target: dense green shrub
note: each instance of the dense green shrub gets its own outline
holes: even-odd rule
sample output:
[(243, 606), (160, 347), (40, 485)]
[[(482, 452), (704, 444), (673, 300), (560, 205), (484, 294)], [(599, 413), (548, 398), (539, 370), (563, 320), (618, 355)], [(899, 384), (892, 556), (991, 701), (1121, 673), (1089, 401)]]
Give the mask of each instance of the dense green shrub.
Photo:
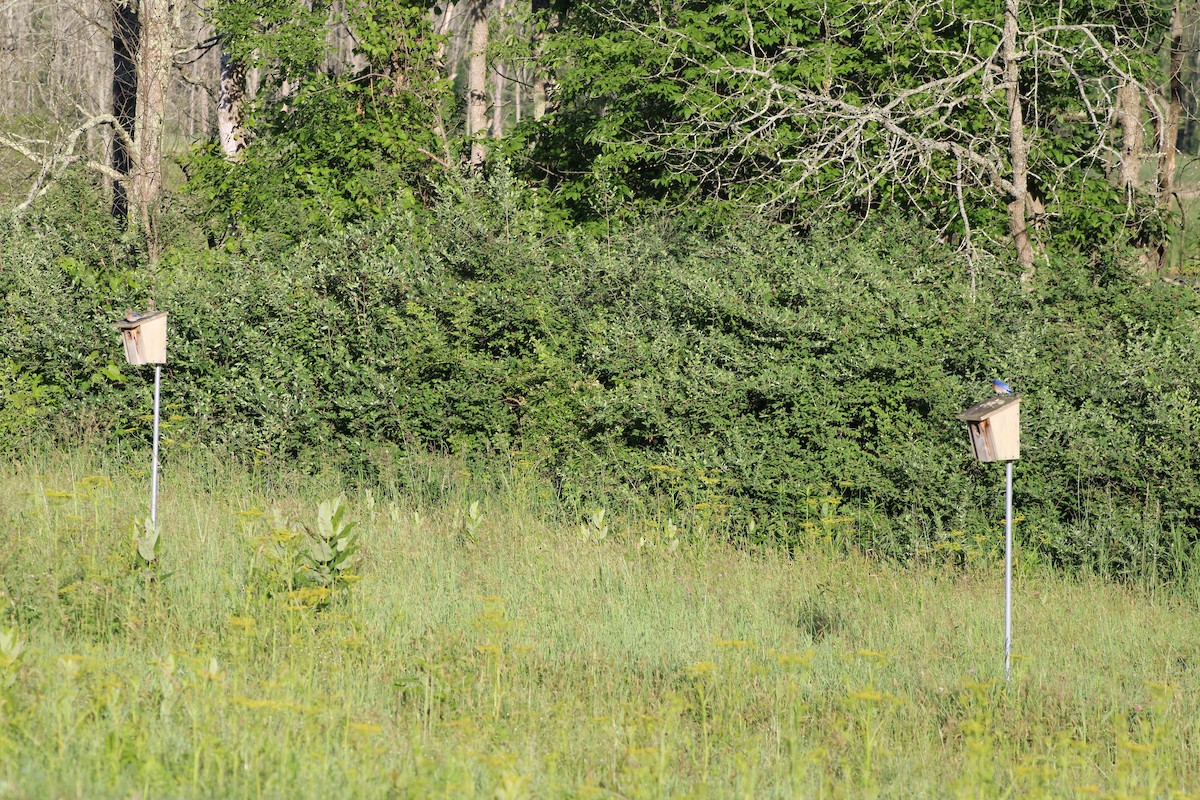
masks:
[(355, 221), (377, 217), (400, 199), (415, 205), (417, 198), (431, 195), (443, 162), (451, 161), (450, 140), (444, 136), (446, 105), (453, 103), (449, 87), (440, 72), (442, 41), (432, 30), (425, 2), (358, 1), (346, 9), (345, 32), (355, 44), (355, 66), (344, 71), (314, 69), (327, 52), (326, 25), (329, 7), (289, 1), (268, 3), (228, 1), (215, 5), (213, 21), (225, 52), (245, 67), (259, 70), (264, 83), (245, 108), (246, 147), (235, 161), (229, 160), (214, 140), (196, 149), (184, 160), (186, 193), (210, 239), (221, 242), (231, 235), (272, 237), (290, 244), (320, 232), (330, 232)]
[[(158, 304), (172, 312), (172, 342), (163, 391), (173, 442), (216, 444), (241, 457), (329, 464), (384, 477), (387, 462), (413, 450), (444, 449), (480, 457), (516, 454), (569, 502), (612, 500), (611, 493), (686, 509), (738, 535), (755, 519), (754, 536), (801, 544), (839, 503), (855, 524), (841, 529), (846, 542), (881, 553), (913, 557), (968, 534), (985, 552), (999, 540), (1002, 470), (973, 463), (956, 411), (987, 396), (990, 377), (1005, 377), (1023, 394), (1023, 458), (1017, 466), (1018, 537), (1033, 555), (1133, 575), (1178, 573), (1192, 557), (1200, 523), (1200, 448), (1195, 447), (1200, 378), (1200, 304), (1192, 289), (1145, 284), (1131, 274), (1064, 262), (1048, 266), (1031, 292), (999, 266), (980, 266), (973, 282), (963, 261), (923, 229), (892, 218), (843, 239), (816, 230), (801, 238), (784, 228), (743, 216), (714, 231), (677, 219), (650, 218), (589, 233), (550, 225), (533, 195), (515, 189), (500, 175), (489, 184), (449, 188), (430, 213), (408, 211), (280, 251), (233, 248), (165, 257), (155, 276)], [(6, 448), (42, 440), (48, 430), (145, 437), (149, 373), (115, 365), (121, 356), (111, 322), (146, 289), (129, 275), (66, 255), (55, 230), (6, 232), (3, 288), (4, 406), (0, 429)]]

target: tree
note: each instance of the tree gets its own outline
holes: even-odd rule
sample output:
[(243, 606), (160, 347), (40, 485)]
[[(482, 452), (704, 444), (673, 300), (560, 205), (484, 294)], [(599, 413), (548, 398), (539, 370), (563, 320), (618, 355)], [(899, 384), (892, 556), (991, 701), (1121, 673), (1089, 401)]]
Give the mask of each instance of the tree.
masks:
[[(905, 204), (969, 247), (971, 232), (1004, 232), (1025, 275), (1031, 274), (1039, 236), (1048, 242), (1057, 233), (1095, 243), (1125, 236), (1148, 218), (1142, 205), (1130, 212), (1107, 176), (1116, 89), (1127, 83), (1146, 93), (1158, 71), (1157, 52), (1166, 21), (1157, 4), (1074, 1), (1035, 7), (1008, 0), (1002, 6), (969, 0), (955, 4), (781, 0), (752, 4), (681, 2), (668, 5), (601, 0), (576, 6), (555, 41), (563, 106), (543, 139), (561, 147), (561, 130), (570, 129), (577, 153), (608, 179), (621, 179), (634, 191), (679, 199), (704, 198), (750, 203), (769, 213), (796, 218), (853, 210), (861, 216), (885, 202)], [(573, 179), (560, 170), (560, 186)]]
[(1028, 181), (1029, 148), (1027, 143), (1023, 113), (1022, 87), (1019, 60), (1018, 37), (1020, 33), (1020, 0), (1006, 0), (1002, 41), (1002, 62), (1004, 66), (1004, 83), (1009, 116), (1008, 126), (1009, 140), (1008, 160), (1011, 166), (1011, 187), (1003, 187), (1009, 196), (1008, 210), (1010, 231), (1016, 250), (1017, 258), (1024, 277), (1029, 277), (1033, 271), (1033, 247), (1029, 236), (1027, 214), (1030, 204)]
[(115, 173), (112, 207), (112, 216), (124, 223), (129, 213), (129, 200), (126, 182), (128, 176), (132, 173), (135, 154), (134, 136), (138, 95), (137, 58), (141, 29), (137, 3), (132, 0), (115, 0), (111, 9), (112, 53), (112, 115), (118, 132), (113, 141), (110, 166)]
[[(194, 6), (175, 7), (167, 0), (73, 0), (64, 4), (37, 0), (10, 0), (9, 8), (21, 22), (13, 28), (26, 38), (22, 46), (46, 55), (46, 63), (15, 60), (3, 77), (14, 85), (39, 86), (42, 95), (0, 92), (15, 101), (14, 116), (27, 118), (37, 134), (5, 130), (0, 142), (37, 167), (24, 199), (15, 209), (21, 214), (49, 190), (66, 170), (80, 164), (103, 176), (112, 189), (111, 211), (118, 220), (146, 230), (152, 226), (151, 213), (163, 189), (162, 163), (168, 104), (186, 92), (195, 97), (194, 84), (203, 81), (191, 74), (192, 84), (181, 90), (181, 65), (193, 72), (203, 71), (202, 55), (177, 65), (180, 26), (198, 21)], [(189, 124), (177, 115), (170, 122), (176, 132), (186, 132)]]
[[(212, 143), (187, 160), (190, 190), (207, 200), (211, 234), (214, 238), (258, 232), (265, 235), (295, 237), (375, 215), (399, 198), (405, 202), (432, 195), (432, 177), (448, 164), (444, 119), (449, 93), (440, 71), (444, 39), (433, 30), (434, 19), (425, 0), (365, 0), (339, 7), (302, 0), (223, 0), (213, 8), (213, 27), (229, 63), (262, 76), (256, 95), (246, 92), (242, 114), (242, 146), (231, 159), (228, 139)], [(338, 54), (337, 41), (354, 41), (353, 51)], [(345, 29), (345, 36), (330, 36), (329, 19)]]
[(247, 142), (247, 132), (245, 126), (245, 119), (247, 92), (246, 80), (247, 76), (245, 64), (239, 59), (233, 56), (226, 47), (222, 45), (220, 56), (220, 83), (217, 107), (217, 129), (219, 146), (226, 159), (232, 161), (237, 161)]
[(112, 60), (107, 0), (74, 0), (65, 3), (46, 0), (7, 0), (0, 5), (0, 155), (0, 202), (6, 202), (21, 215), (54, 185), (62, 171), (75, 164), (91, 162), (97, 171), (109, 170), (109, 123), (90, 121), (109, 115)]
[(532, 12), (535, 26), (534, 49), (534, 86), (533, 115), (535, 120), (539, 120), (547, 113), (554, 84), (554, 74), (545, 63), (545, 36), (556, 34), (561, 27), (562, 14), (553, 7), (551, 0), (532, 0)]
[[(502, 138), (504, 134), (504, 97), (506, 82), (503, 63), (497, 58), (492, 69), (492, 79), (493, 83), (491, 101), (492, 120), (490, 132), (492, 137), (496, 139)], [(503, 20), (506, 6), (506, 0), (494, 0), (496, 14), (499, 19)]]
[(1174, 191), (1180, 122), (1185, 99), (1185, 91), (1182, 79), (1183, 62), (1184, 10), (1182, 0), (1174, 0), (1167, 33), (1168, 49), (1168, 65), (1165, 84), (1166, 92), (1157, 115), (1159, 132), (1158, 136), (1159, 160), (1157, 176), (1157, 190), (1159, 207), (1164, 209), (1169, 207)]
[(152, 213), (163, 191), (163, 141), (166, 111), (166, 100), (174, 47), (174, 32), (168, 0), (140, 0), (140, 35), (137, 40), (137, 95), (133, 133), (133, 141), (137, 155), (128, 174), (131, 196), (143, 230), (148, 237), (151, 261), (157, 260), (157, 238), (152, 227)]
[(467, 100), (467, 118), (466, 131), (471, 143), (469, 163), (473, 168), (480, 169), (486, 158), (486, 146), (483, 137), (487, 129), (487, 50), (489, 35), (488, 0), (474, 0), (471, 9), (471, 37)]
[(1121, 136), (1121, 148), (1120, 163), (1117, 183), (1126, 193), (1127, 203), (1133, 204), (1135, 194), (1141, 183), (1140, 173), (1143, 160), (1144, 136), (1142, 119), (1145, 107), (1141, 93), (1136, 84), (1125, 82), (1117, 90), (1115, 112)]

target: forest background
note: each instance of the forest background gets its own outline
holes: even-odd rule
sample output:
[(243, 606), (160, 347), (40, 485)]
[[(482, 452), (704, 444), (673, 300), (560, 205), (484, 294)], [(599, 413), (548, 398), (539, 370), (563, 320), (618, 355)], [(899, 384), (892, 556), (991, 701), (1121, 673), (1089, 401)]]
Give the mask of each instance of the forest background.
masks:
[(770, 0), (760, 3), (478, 0), (437, 5), (399, 0), (218, 2), (5, 0), (0, 6), (0, 304), (0, 448), (16, 454), (47, 445), (106, 447), (141, 459), (147, 442), (148, 376), (120, 365), (112, 321), (151, 299), (171, 313), (164, 455), (203, 446), (247, 464), (339, 469), (350, 481), (404, 491), (411, 460), (448, 452), (480, 472), (519, 474), (543, 487), (569, 516), (618, 502), (684, 515), (735, 541), (797, 546), (815, 540), (895, 558), (993, 559), (1001, 504), (996, 472), (973, 462), (954, 412), (982, 398), (992, 377), (1005, 377), (1024, 397), (1023, 457), (1017, 472), (1018, 538), (1026, 558), (1151, 583), (1200, 578), (1200, 346), (1194, 238), (1199, 9), (1182, 1), (1024, 3)]

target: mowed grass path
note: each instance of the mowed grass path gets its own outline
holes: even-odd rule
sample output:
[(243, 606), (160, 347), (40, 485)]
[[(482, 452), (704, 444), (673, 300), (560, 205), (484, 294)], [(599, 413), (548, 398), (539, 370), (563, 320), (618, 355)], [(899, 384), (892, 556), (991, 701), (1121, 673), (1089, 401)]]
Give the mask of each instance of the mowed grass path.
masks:
[(900, 567), (851, 556), (740, 550), (712, 541), (689, 524), (609, 515), (607, 539), (584, 541), (577, 525), (539, 519), (537, 489), (516, 481), (482, 495), (445, 483), (437, 498), (351, 494), (347, 504), (363, 547), (349, 587), (322, 607), (280, 583), (267, 554), (285, 519), (314, 525), (318, 501), (338, 494), (333, 481), (264, 479), (196, 457), (167, 469), (159, 508), (164, 550), (154, 571), (139, 565), (131, 537), (133, 517), (145, 513), (147, 479), (82, 456), (53, 456), (0, 466), (2, 621), (0, 625), (0, 798), (99, 797), (581, 797), (1185, 797), (1200, 792), (1200, 615), (1189, 599), (1019, 568), (1014, 612), (1016, 665), (1010, 686), (1002, 681), (1002, 566), (964, 572), (939, 563)]

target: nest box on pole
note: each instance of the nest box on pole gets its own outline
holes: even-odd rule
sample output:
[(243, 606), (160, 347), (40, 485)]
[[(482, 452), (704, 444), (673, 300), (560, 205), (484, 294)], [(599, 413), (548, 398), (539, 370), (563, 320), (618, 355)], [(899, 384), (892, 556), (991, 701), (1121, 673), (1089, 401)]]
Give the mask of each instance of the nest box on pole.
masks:
[(158, 311), (143, 315), (130, 313), (115, 325), (122, 333), (125, 355), (128, 363), (134, 365), (166, 363), (168, 311)]
[[(981, 462), (1005, 461), (1006, 473), (1005, 516), (1005, 597), (1004, 620), (1004, 668), (1006, 680), (1011, 680), (1012, 623), (1013, 481), (1013, 461), (1020, 459), (1020, 396), (1005, 393), (970, 407), (957, 415), (958, 419), (967, 423), (975, 456)], [(993, 381), (997, 391), (1012, 391), (1002, 381)]]
[(967, 423), (975, 456), (980, 462), (1012, 461), (1020, 459), (1020, 397), (1015, 395), (1001, 395), (975, 405), (958, 414), (956, 418)]
[(116, 322), (116, 327), (121, 333), (127, 362), (131, 365), (155, 364), (155, 376), (153, 400), (153, 439), (150, 514), (151, 525), (156, 525), (159, 455), (161, 365), (166, 363), (168, 313), (164, 311), (153, 311), (143, 314), (127, 309), (122, 320)]

